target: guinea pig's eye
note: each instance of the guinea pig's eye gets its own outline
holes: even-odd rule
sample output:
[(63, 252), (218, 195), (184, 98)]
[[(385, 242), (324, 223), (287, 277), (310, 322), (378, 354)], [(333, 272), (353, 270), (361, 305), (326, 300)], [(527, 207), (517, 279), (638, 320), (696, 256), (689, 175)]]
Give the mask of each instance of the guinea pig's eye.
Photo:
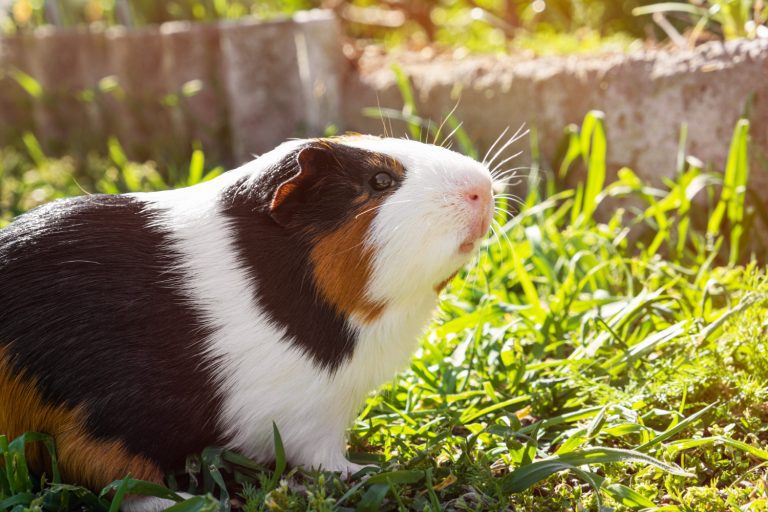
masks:
[(385, 172), (379, 172), (372, 177), (369, 182), (371, 186), (374, 190), (381, 191), (385, 190), (391, 187), (394, 183), (394, 179), (389, 173)]

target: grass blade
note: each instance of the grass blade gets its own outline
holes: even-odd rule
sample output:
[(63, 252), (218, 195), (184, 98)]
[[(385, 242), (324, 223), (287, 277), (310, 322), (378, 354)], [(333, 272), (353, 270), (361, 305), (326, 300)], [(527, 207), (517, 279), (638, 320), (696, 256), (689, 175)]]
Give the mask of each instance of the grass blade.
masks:
[(613, 448), (604, 448), (591, 448), (570, 452), (566, 454), (548, 459), (538, 461), (514, 470), (503, 479), (502, 486), (506, 492), (521, 492), (547, 477), (558, 472), (589, 464), (604, 464), (624, 462), (630, 462), (651, 465), (668, 473), (678, 476), (694, 476), (678, 466), (664, 462), (637, 451)]

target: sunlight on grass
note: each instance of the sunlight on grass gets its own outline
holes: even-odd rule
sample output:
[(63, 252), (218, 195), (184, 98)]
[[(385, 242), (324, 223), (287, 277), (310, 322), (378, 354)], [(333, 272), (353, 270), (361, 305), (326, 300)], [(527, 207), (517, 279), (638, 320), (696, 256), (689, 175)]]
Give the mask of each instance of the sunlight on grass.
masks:
[[(624, 510), (717, 510), (765, 503), (764, 481), (768, 459), (768, 387), (767, 333), (768, 279), (760, 266), (750, 262), (748, 227), (755, 214), (745, 202), (748, 123), (742, 120), (735, 129), (725, 175), (705, 172), (696, 160), (682, 155), (680, 172), (662, 188), (647, 186), (628, 168), (609, 178), (605, 165), (607, 140), (601, 113), (591, 112), (580, 127), (568, 127), (559, 181), (578, 171), (584, 175), (575, 188), (559, 190), (551, 180), (542, 184), (537, 172), (528, 173), (528, 195), (515, 215), (499, 211), (494, 235), (486, 241), (474, 265), (457, 278), (443, 294), (438, 317), (424, 337), (411, 367), (371, 397), (350, 431), (352, 460), (382, 465), (368, 480), (343, 482), (336, 475), (286, 470), (283, 461), (275, 472), (232, 453), (211, 448), (167, 478), (171, 488), (205, 495), (177, 505), (174, 510), (229, 509), (232, 498), (246, 510), (421, 510), (448, 507), (458, 510), (551, 510), (608, 507)], [(10, 149), (0, 151), (2, 217), (5, 221), (38, 203), (85, 190), (120, 192), (192, 184), (212, 177), (222, 170), (206, 168), (203, 152), (193, 152), (190, 167), (161, 173), (151, 164), (130, 163), (113, 140), (109, 159), (93, 159), (85, 164), (46, 158), (29, 137), (26, 154)], [(50, 437), (34, 434), (13, 441), (0, 437), (0, 509), (19, 507), (109, 509), (126, 491), (157, 495), (159, 489), (128, 478), (115, 483), (99, 496), (59, 482), (54, 464), (49, 475), (30, 477), (23, 462), (25, 442), (44, 442), (56, 461)], [(420, 121), (414, 109), (407, 116), (414, 137), (439, 137), (437, 125)], [(470, 140), (451, 117), (447, 123), (465, 145)], [(515, 206), (506, 195), (500, 198), (501, 211)]]

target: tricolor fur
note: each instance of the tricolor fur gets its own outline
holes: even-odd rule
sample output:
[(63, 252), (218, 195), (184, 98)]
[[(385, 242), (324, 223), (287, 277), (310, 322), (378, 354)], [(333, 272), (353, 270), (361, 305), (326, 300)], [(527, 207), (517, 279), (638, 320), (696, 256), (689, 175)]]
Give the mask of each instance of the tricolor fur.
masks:
[[(288, 142), (250, 163), (209, 182), (180, 190), (117, 196), (94, 195), (54, 202), (24, 215), (0, 232), (0, 433), (13, 437), (29, 430), (50, 432), (58, 439), (62, 472), (68, 480), (98, 488), (126, 474), (161, 481), (164, 472), (182, 466), (187, 455), (210, 445), (226, 446), (263, 462), (273, 458), (272, 422), (279, 426), (289, 463), (352, 473), (357, 468), (345, 458), (345, 432), (367, 394), (405, 366), (434, 307), (439, 288), (462, 266), (488, 227), (492, 210), (491, 182), (487, 167), (446, 149), (410, 141), (362, 136)], [(374, 188), (377, 177), (392, 186)]]

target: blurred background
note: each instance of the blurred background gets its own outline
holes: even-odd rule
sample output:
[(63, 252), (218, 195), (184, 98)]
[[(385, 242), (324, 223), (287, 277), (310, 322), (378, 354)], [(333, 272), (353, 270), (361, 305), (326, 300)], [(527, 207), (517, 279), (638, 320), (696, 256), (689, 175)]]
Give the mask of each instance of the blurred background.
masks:
[(608, 44), (625, 48), (639, 39), (662, 42), (671, 35), (667, 23), (655, 24), (647, 14), (666, 13), (668, 25), (689, 36), (694, 30), (701, 40), (757, 35), (766, 20), (764, 1), (758, 0), (679, 0), (671, 2), (648, 0), (605, 1), (601, 0), (384, 0), (265, 0), (0, 0), (1, 27), (4, 33), (14, 33), (47, 24), (70, 27), (92, 24), (143, 26), (177, 20), (203, 21), (234, 20), (249, 16), (268, 19), (314, 8), (333, 9), (345, 23), (345, 31), (350, 37), (391, 47), (404, 44), (415, 46), (436, 44), (482, 52), (501, 52), (529, 50), (537, 54), (562, 53), (596, 48)]
[[(224, 506), (245, 510), (655, 510), (673, 511), (768, 510), (768, 276), (768, 6), (764, 0), (285, 0), (0, 0), (0, 229), (27, 210), (54, 199), (85, 194), (150, 191), (193, 185), (214, 177), (292, 137), (314, 137), (355, 131), (435, 142), (487, 162), (500, 179), (494, 228), (474, 262), (441, 295), (439, 318), (426, 335), (412, 367), (372, 399), (352, 429), (350, 452), (364, 455), (355, 462), (385, 461), (381, 474), (359, 482), (287, 476), (254, 466), (219, 450), (207, 450), (167, 483), (197, 485), (195, 492), (218, 492)], [(82, 488), (46, 483), (38, 494), (25, 472), (23, 438), (7, 444), (14, 463), (0, 467), (0, 502), (29, 510), (109, 509)], [(105, 493), (122, 497), (129, 479)], [(176, 510), (201, 510), (201, 502), (189, 502)], [(691, 473), (668, 473), (679, 465)]]
[[(727, 141), (739, 118), (751, 119), (751, 164), (766, 168), (768, 141), (768, 9), (763, 0), (623, 0), (352, 0), (0, 0), (0, 177), (0, 223), (49, 198), (82, 190), (114, 192), (188, 183), (186, 173), (222, 172), (274, 147), (286, 138), (329, 135), (350, 131), (427, 138), (480, 157), (507, 128), (508, 136), (524, 125), (532, 132), (504, 149), (506, 156), (522, 152), (516, 163), (527, 168), (535, 163), (548, 172), (561, 166), (574, 127), (592, 110), (603, 111), (610, 142), (606, 156), (609, 177), (627, 165), (652, 184), (678, 173), (682, 154), (691, 154), (711, 169), (722, 169), (727, 159)], [(753, 187), (768, 189), (767, 173), (753, 173)], [(39, 169), (55, 161), (59, 171), (47, 174)], [(126, 180), (125, 168), (135, 169), (136, 177)]]

